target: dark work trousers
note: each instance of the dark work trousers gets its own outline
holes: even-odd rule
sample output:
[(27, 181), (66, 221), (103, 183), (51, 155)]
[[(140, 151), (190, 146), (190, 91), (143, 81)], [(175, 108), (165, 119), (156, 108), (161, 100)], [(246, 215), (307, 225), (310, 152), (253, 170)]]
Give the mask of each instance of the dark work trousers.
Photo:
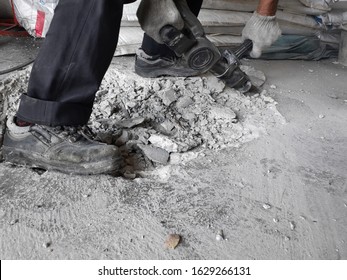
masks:
[[(49, 30), (33, 66), (29, 82), (27, 93), (21, 96), (21, 100), (17, 114), (17, 118), (28, 122), (50, 126), (65, 125), (73, 126), (86, 124), (91, 114), (95, 95), (110, 64), (116, 48), (123, 8), (123, 4), (127, 0), (60, 0), (58, 4)], [(189, 0), (186, 2), (201, 2), (194, 0)]]

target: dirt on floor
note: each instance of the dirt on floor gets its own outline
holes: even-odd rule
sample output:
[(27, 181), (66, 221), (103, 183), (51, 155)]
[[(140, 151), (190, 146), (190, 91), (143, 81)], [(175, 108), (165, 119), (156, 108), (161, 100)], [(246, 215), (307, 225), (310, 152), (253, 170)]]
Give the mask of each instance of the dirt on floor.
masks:
[[(13, 166), (0, 162), (0, 259), (347, 259), (347, 125), (347, 113), (346, 68), (332, 60), (316, 62), (290, 61), (242, 61), (259, 84), (263, 83), (263, 71), (268, 79), (257, 93), (245, 95), (226, 87), (211, 75), (191, 78), (171, 78), (143, 79), (133, 73), (134, 57), (123, 57), (114, 59), (97, 95), (90, 125), (101, 140), (117, 145), (122, 150), (126, 165), (120, 178), (108, 175), (92, 176), (79, 176)], [(14, 114), (20, 92), (25, 92), (30, 68), (0, 78), (2, 126), (5, 116)], [(168, 234), (179, 234), (182, 242), (174, 249), (164, 248)]]

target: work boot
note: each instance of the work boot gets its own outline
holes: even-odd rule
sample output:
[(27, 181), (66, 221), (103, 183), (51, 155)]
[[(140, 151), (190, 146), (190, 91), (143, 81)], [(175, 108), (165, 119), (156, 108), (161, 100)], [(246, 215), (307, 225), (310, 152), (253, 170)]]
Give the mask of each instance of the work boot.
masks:
[(172, 57), (168, 57), (152, 56), (148, 55), (141, 49), (139, 49), (136, 54), (135, 67), (135, 71), (139, 76), (147, 78), (153, 78), (161, 76), (185, 77), (196, 76), (200, 74), (200, 72), (196, 70), (191, 69), (183, 58), (176, 57), (176, 56)]
[(120, 151), (114, 146), (105, 144), (92, 140), (93, 134), (87, 126), (75, 127), (63, 126), (65, 127), (52, 127), (34, 124), (29, 126), (21, 127), (16, 125), (14, 116), (7, 120), (7, 127), (3, 142), (3, 154), (5, 161), (18, 165), (41, 168), (47, 170), (54, 170), (70, 174), (91, 174), (112, 173), (120, 169), (121, 159)]

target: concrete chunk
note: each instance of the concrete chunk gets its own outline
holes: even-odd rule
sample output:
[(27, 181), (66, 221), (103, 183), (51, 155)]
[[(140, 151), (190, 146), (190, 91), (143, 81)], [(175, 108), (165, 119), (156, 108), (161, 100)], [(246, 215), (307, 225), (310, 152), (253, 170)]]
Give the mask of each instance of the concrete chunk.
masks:
[(163, 91), (160, 95), (161, 98), (163, 103), (167, 106), (168, 106), (177, 100), (177, 96), (176, 92), (172, 89), (168, 89), (170, 90)]
[(178, 144), (173, 141), (167, 137), (165, 137), (167, 136), (152, 134), (148, 140), (150, 142), (155, 146), (163, 149), (170, 153), (171, 152), (178, 152)]
[(225, 107), (224, 107), (214, 106), (216, 107), (212, 107), (210, 110), (209, 116), (214, 119), (227, 120), (233, 121), (237, 117), (234, 111), (229, 108)]
[(131, 128), (141, 124), (145, 121), (145, 118), (141, 117), (136, 117), (138, 118), (128, 119), (124, 120), (119, 122), (118, 123), (119, 126), (125, 128)]
[(176, 105), (177, 107), (178, 108), (182, 108), (180, 109), (186, 108), (191, 105), (195, 103), (194, 102), (193, 99), (187, 96), (184, 96), (182, 97), (178, 100)]
[(138, 147), (143, 151), (144, 155), (150, 159), (152, 161), (157, 163), (166, 164), (169, 160), (170, 156), (168, 152), (161, 148), (155, 147), (155, 146), (139, 144)]
[(175, 133), (177, 129), (176, 128), (174, 124), (170, 121), (169, 120), (165, 120), (165, 121), (161, 123), (157, 126), (157, 130), (162, 133), (166, 135), (171, 135)]

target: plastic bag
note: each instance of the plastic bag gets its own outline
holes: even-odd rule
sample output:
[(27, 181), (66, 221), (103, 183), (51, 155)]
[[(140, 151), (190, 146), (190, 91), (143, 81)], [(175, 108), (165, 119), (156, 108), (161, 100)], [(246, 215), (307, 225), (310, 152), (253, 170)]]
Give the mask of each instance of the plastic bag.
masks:
[(54, 14), (54, 10), (59, 1), (60, 0), (13, 0), (14, 9), (16, 18), (19, 24), (26, 29), (29, 34), (35, 37), (45, 37)]

